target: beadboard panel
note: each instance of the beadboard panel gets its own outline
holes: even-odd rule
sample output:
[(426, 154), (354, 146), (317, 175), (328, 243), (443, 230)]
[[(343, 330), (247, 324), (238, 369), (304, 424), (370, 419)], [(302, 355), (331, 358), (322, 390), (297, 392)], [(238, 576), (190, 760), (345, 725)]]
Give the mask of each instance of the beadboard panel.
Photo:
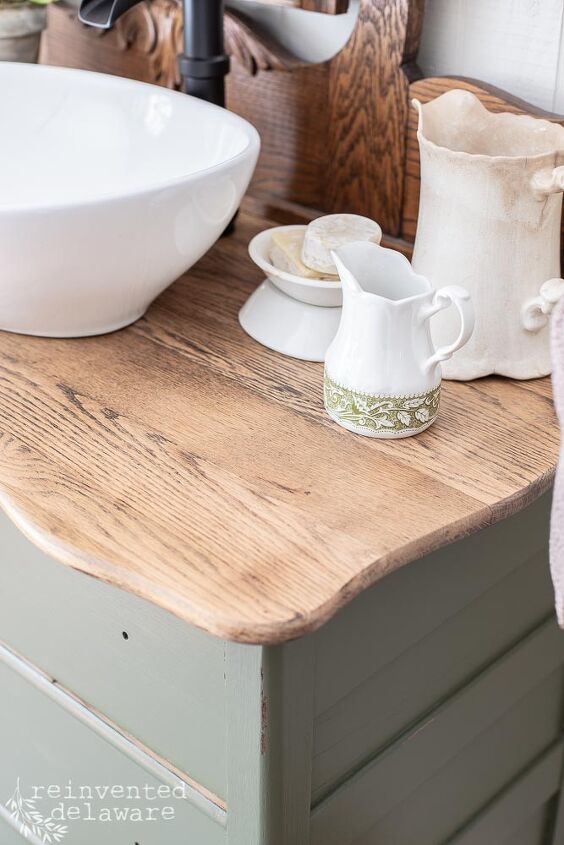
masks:
[[(483, 845), (490, 842), (511, 845), (522, 843), (529, 845), (548, 845), (547, 835), (553, 832), (555, 813), (561, 781), (564, 752), (564, 742), (562, 738), (543, 753), (523, 772), (514, 780), (445, 844), (448, 845)], [(550, 838), (551, 845), (559, 845), (560, 839)]]
[[(468, 747), (448, 765), (387, 816), (354, 840), (355, 845), (434, 845), (448, 842), (455, 831), (489, 802), (492, 796), (501, 790), (530, 765), (531, 761), (544, 751), (561, 727), (563, 676), (558, 673), (536, 689)], [(490, 825), (488, 830), (484, 824), (481, 836), (468, 836), (463, 840), (469, 845), (497, 845), (504, 840), (499, 826)], [(556, 789), (563, 756), (558, 752), (549, 765), (550, 782), (545, 788)], [(535, 787), (525, 773), (522, 787), (523, 797), (527, 798), (527, 790)], [(516, 807), (513, 823), (517, 828), (519, 822)], [(506, 831), (510, 831), (512, 822), (507, 820)], [(342, 845), (350, 840), (342, 839)]]
[(0, 640), (168, 761), (223, 800), (226, 794), (226, 749), (224, 643), (193, 628), (141, 599), (54, 562), (26, 539), (0, 511)]
[(471, 603), (352, 691), (316, 719), (314, 728), (313, 799), (315, 803), (348, 773), (360, 767), (365, 760), (415, 722), (440, 701), (451, 695), (471, 677), (477, 674), (541, 621), (550, 611), (553, 599), (546, 553), (543, 549)]
[[(76, 795), (76, 787), (137, 787), (142, 791), (147, 785), (153, 792), (165, 783), (138, 765), (58, 702), (44, 693), (40, 684), (35, 684), (4, 662), (0, 662), (0, 751), (2, 763), (0, 767), (0, 794), (4, 800), (14, 792), (19, 779), (23, 798), (33, 797), (33, 787), (54, 785), (65, 789), (70, 781)], [(226, 845), (227, 837), (225, 828), (185, 799), (171, 797), (166, 800), (146, 799), (141, 792), (141, 799), (92, 798), (90, 815), (96, 818), (102, 808), (139, 806), (139, 808), (173, 806), (175, 818), (155, 818), (150, 822), (121, 821), (107, 822), (84, 819), (89, 807), (75, 799), (64, 802), (66, 807), (80, 805), (81, 820), (69, 821), (68, 841), (88, 845), (120, 845), (137, 842), (147, 845), (177, 845), (182, 842), (204, 843), (208, 845)], [(46, 816), (60, 801), (44, 797), (37, 800), (36, 810)]]
[[(446, 825), (443, 838), (451, 834), (484, 803), (559, 734), (562, 708), (562, 664), (564, 660), (564, 636), (551, 619), (544, 623), (461, 690), (433, 710), (317, 806), (312, 813), (312, 845), (345, 845), (366, 834), (363, 844), (412, 843), (435, 845), (442, 839), (430, 827), (429, 839), (415, 838), (391, 839), (408, 827), (408, 808), (422, 789), (426, 797), (419, 810), (435, 800), (442, 802), (444, 791), (456, 782), (463, 804), (452, 798), (453, 807), (458, 807), (456, 818), (446, 810), (435, 822)], [(405, 812), (396, 812), (403, 804)], [(441, 785), (433, 791), (435, 781)]]
[[(547, 554), (551, 495), (546, 494), (520, 513), (423, 558), (391, 574), (358, 597), (316, 635), (316, 673), (315, 700), (316, 716), (321, 716), (358, 686), (364, 683), (508, 576), (538, 555)], [(542, 576), (546, 590), (546, 574)], [(500, 606), (500, 618), (504, 611)]]

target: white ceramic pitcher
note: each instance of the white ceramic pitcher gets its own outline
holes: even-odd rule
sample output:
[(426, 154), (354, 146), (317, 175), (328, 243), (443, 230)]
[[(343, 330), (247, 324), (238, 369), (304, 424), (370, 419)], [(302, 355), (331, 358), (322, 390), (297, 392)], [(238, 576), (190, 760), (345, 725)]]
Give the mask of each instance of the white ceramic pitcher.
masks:
[[(453, 89), (425, 105), (413, 101), (420, 114), (418, 134), (421, 156), (421, 198), (413, 262), (413, 269), (427, 277), (436, 288), (457, 282), (469, 290), (476, 310), (476, 330), (463, 352), (444, 365), (444, 378), (471, 379), (493, 373), (522, 379), (543, 376), (550, 372), (548, 316), (564, 290), (560, 275), (560, 235), (564, 179), (564, 127), (527, 116), (490, 113), (471, 92)], [(433, 322), (433, 340), (442, 345), (455, 335), (456, 327), (452, 314), (445, 312)]]
[[(325, 407), (331, 418), (348, 430), (371, 437), (398, 438), (416, 434), (431, 425), (437, 417), (440, 396), (441, 364), (468, 341), (474, 326), (473, 308), (467, 291), (457, 286), (449, 286), (435, 292), (428, 280), (414, 272), (408, 260), (401, 253), (370, 243), (347, 244), (332, 253), (342, 282), (343, 302), (341, 321), (336, 335), (327, 352), (325, 362), (324, 393)], [(430, 317), (455, 304), (460, 323), (457, 340), (435, 350), (431, 339)]]

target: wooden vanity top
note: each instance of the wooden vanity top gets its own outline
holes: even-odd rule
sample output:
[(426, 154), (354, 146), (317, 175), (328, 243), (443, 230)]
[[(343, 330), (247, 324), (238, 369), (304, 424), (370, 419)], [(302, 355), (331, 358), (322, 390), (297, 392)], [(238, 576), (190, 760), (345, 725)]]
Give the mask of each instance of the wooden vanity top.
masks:
[(325, 416), (322, 404), (322, 365), (288, 359), (263, 348), (245, 335), (237, 323), (237, 311), (262, 277), (245, 252), (250, 237), (269, 224), (247, 211), (240, 214), (235, 235), (220, 241), (198, 266), (172, 286), (135, 326), (106, 337), (59, 341), (0, 333), (0, 504), (36, 545), (61, 562), (137, 594), (219, 637), (245, 642), (273, 643), (299, 636), (320, 626), (362, 590), (396, 568), (522, 508), (550, 486), (557, 458), (558, 440), (549, 379), (524, 382), (489, 377), (472, 383), (445, 382), (439, 421), (419, 436), (397, 441), (371, 440), (345, 432)]

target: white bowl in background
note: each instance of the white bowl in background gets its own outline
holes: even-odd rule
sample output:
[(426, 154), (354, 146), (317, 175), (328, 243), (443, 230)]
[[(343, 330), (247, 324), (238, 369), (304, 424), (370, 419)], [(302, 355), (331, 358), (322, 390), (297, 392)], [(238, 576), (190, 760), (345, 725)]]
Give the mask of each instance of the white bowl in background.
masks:
[(225, 110), (186, 95), (144, 83), (83, 71), (5, 62), (0, 65), (0, 111), (3, 120), (0, 135), (0, 329), (29, 334), (62, 337), (100, 334), (125, 326), (141, 316), (155, 297), (192, 265), (212, 246), (236, 212), (255, 168), (260, 146), (259, 134), (247, 121)]
[(323, 362), (326, 350), (335, 336), (341, 316), (342, 292), (340, 281), (307, 279), (278, 269), (271, 263), (272, 233), (276, 231), (306, 231), (304, 224), (271, 228), (256, 235), (249, 244), (249, 255), (267, 276), (239, 311), (239, 321), (243, 329), (254, 339), (263, 345), (279, 353), (307, 361)]
[(270, 254), (272, 246), (272, 232), (277, 231), (305, 231), (307, 227), (303, 225), (291, 225), (271, 228), (256, 235), (249, 244), (249, 253), (251, 258), (265, 273), (272, 283), (289, 297), (311, 305), (327, 307), (340, 307), (342, 303), (342, 293), (340, 280), (320, 280), (304, 278), (276, 268), (270, 261)]

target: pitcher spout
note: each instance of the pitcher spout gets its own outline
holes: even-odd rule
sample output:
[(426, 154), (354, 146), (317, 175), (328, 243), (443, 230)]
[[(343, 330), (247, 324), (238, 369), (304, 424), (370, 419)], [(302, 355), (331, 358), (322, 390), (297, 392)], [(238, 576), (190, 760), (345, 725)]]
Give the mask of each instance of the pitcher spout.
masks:
[(357, 295), (362, 294), (368, 297), (383, 299), (393, 303), (430, 291), (431, 287), (426, 278), (414, 272), (410, 263), (404, 255), (396, 250), (386, 248), (370, 242), (354, 242), (341, 247), (331, 253), (342, 282), (345, 303), (349, 294)]
[(331, 255), (336, 267), (344, 290), (352, 294), (357, 294), (362, 293), (362, 288), (349, 267), (347, 266), (337, 250), (332, 250)]

